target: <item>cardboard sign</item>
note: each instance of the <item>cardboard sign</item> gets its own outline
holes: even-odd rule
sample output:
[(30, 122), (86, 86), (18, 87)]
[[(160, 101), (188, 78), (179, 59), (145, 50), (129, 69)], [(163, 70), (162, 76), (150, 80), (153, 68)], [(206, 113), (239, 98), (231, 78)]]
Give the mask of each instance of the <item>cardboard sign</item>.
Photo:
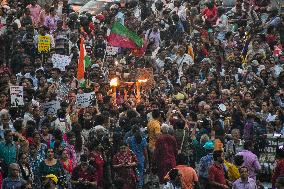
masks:
[(23, 90), (23, 86), (11, 86), (10, 89), (11, 102), (11, 106), (14, 107), (22, 106), (24, 105)]
[(48, 36), (39, 36), (38, 39), (38, 52), (40, 53), (49, 52), (50, 50), (50, 44), (51, 46), (50, 37)]
[(113, 56), (117, 54), (118, 52), (119, 47), (118, 49), (118, 47), (108, 46), (106, 48), (106, 54), (108, 55), (112, 55)]
[(80, 108), (84, 108), (88, 107), (93, 104), (93, 101), (94, 103), (96, 96), (95, 98), (95, 93), (93, 92), (89, 93), (87, 93), (79, 94), (77, 96), (77, 107)]
[(52, 57), (53, 66), (54, 68), (58, 68), (62, 71), (65, 71), (65, 67), (69, 65), (71, 61), (71, 57), (69, 56), (57, 54), (53, 54)]
[(44, 115), (56, 115), (58, 110), (59, 108), (60, 110), (60, 102), (58, 101), (49, 101), (51, 102), (44, 103), (42, 107), (43, 107)]

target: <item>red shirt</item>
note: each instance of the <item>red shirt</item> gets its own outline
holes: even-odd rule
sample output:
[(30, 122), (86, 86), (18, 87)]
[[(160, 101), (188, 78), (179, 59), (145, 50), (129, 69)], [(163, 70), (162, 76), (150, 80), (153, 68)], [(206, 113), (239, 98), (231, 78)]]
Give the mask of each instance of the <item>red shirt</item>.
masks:
[[(226, 185), (226, 181), (224, 169), (223, 165), (219, 165), (215, 163), (211, 165), (208, 172), (209, 176), (209, 181), (213, 181), (218, 183), (221, 184)], [(211, 186), (211, 189), (219, 189), (219, 188)]]
[(278, 161), (274, 170), (274, 172), (272, 178), (272, 184), (275, 188), (276, 179), (280, 176), (284, 176), (284, 159), (282, 159)]
[(214, 4), (214, 7), (212, 9), (206, 8), (203, 10), (203, 14), (206, 18), (207, 20), (213, 24), (216, 22), (217, 18), (217, 8)]

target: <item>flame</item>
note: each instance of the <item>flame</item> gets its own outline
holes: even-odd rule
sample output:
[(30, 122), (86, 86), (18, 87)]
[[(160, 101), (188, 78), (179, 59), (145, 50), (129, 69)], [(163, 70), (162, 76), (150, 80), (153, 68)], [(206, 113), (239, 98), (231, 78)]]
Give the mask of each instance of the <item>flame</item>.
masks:
[(111, 78), (110, 85), (111, 86), (117, 87), (118, 85), (118, 78), (113, 78), (112, 80)]
[(145, 79), (143, 80), (138, 80), (138, 82), (143, 83), (147, 82), (149, 80)]

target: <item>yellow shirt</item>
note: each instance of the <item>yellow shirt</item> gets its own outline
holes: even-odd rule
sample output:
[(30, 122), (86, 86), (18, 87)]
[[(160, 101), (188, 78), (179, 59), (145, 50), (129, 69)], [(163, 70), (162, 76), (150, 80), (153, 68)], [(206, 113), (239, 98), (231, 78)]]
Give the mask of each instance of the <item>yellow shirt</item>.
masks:
[(240, 178), (240, 174), (238, 168), (238, 167), (233, 164), (226, 161), (224, 161), (224, 163), (228, 170), (228, 174), (229, 180), (233, 182), (234, 181)]
[(149, 141), (149, 148), (152, 150), (156, 149), (155, 148), (156, 141), (157, 139), (157, 135), (161, 133), (161, 129), (160, 122), (158, 120), (152, 119), (151, 119), (148, 124), (147, 126)]

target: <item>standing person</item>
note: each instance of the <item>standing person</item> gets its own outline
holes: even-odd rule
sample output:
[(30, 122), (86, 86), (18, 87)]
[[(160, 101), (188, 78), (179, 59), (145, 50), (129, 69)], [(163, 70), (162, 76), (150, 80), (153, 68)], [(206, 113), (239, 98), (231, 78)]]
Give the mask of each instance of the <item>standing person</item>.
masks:
[(138, 161), (137, 167), (138, 171), (138, 180), (139, 184), (137, 185), (142, 188), (144, 181), (144, 169), (145, 167), (148, 168), (148, 159), (147, 148), (147, 144), (146, 140), (139, 131), (134, 132), (134, 136), (130, 137), (127, 139), (127, 143), (132, 151), (134, 152), (137, 157)]
[(32, 17), (36, 26), (37, 26), (39, 21), (41, 9), (40, 5), (37, 4), (36, 0), (32, 0), (31, 2), (27, 7), (30, 11)]
[(182, 189), (181, 176), (181, 175), (178, 169), (172, 169), (169, 173), (169, 175), (170, 181), (166, 183), (166, 185), (162, 188), (165, 189)]
[(226, 174), (224, 170), (225, 170), (223, 163), (224, 161), (224, 153), (221, 151), (214, 151), (213, 154), (214, 163), (211, 165), (208, 171), (208, 178), (210, 186), (210, 189), (229, 189), (229, 187), (227, 184), (226, 178), (225, 175)]
[[(196, 171), (191, 167), (187, 166), (187, 158), (185, 155), (181, 154), (180, 153), (177, 157), (177, 166), (173, 169), (178, 169), (180, 174), (181, 174), (181, 178), (182, 186), (183, 189), (195, 189), (199, 188), (198, 177)], [(164, 178), (168, 178), (169, 175), (167, 174), (168, 175)]]
[(239, 155), (243, 156), (244, 161), (243, 165), (247, 167), (249, 171), (249, 177), (254, 179), (255, 181), (256, 179), (256, 175), (257, 173), (261, 168), (260, 164), (256, 155), (252, 152), (253, 146), (253, 145), (252, 141), (245, 141), (244, 144), (244, 150), (236, 154)]
[(157, 170), (160, 183), (164, 183), (164, 178), (169, 170), (170, 170), (176, 166), (177, 146), (176, 139), (172, 136), (168, 134), (168, 130), (169, 130), (168, 126), (162, 126), (161, 128), (162, 134), (158, 138), (156, 143), (156, 147), (154, 153), (154, 160), (158, 170)]
[(257, 189), (257, 186), (255, 180), (251, 178), (249, 178), (248, 169), (248, 168), (244, 166), (239, 169), (239, 170), (241, 177), (234, 182), (233, 185), (232, 189)]
[(88, 162), (88, 158), (86, 154), (82, 154), (80, 158), (81, 164), (78, 165), (73, 171), (71, 181), (73, 188), (80, 189), (90, 189), (96, 186), (97, 184), (95, 170)]
[(204, 146), (202, 147), (206, 149), (207, 155), (203, 156), (200, 160), (199, 167), (199, 175), (200, 183), (202, 187), (203, 188), (207, 188), (209, 187), (208, 182), (208, 171), (209, 167), (213, 164), (213, 157), (214, 143), (211, 141), (207, 141)]
[(61, 163), (56, 159), (54, 157), (54, 152), (52, 148), (48, 148), (47, 151), (46, 155), (47, 157), (45, 160), (40, 163), (39, 168), (39, 172), (40, 176), (44, 176), (49, 174), (53, 174), (58, 177), (62, 176), (63, 170)]
[(21, 178), (22, 178), (26, 181), (28, 182), (29, 181), (31, 182), (33, 179), (33, 174), (30, 166), (28, 162), (28, 155), (25, 153), (20, 153), (19, 156), (19, 165)]
[(13, 163), (9, 165), (9, 171), (10, 175), (6, 178), (3, 181), (2, 185), (2, 189), (10, 189), (19, 188), (23, 186), (26, 182), (21, 178), (19, 173), (20, 171), (19, 165), (15, 163)]
[(49, 10), (49, 15), (45, 17), (44, 26), (46, 26), (51, 32), (51, 33), (55, 31), (57, 26), (57, 22), (59, 19), (59, 18), (56, 14), (55, 8), (53, 7), (52, 6)]
[(5, 141), (2, 141), (0, 144), (0, 159), (4, 159), (3, 160), (6, 165), (8, 165), (12, 163), (16, 163), (17, 157), (17, 149), (15, 143), (13, 141), (13, 134), (11, 130), (6, 130), (4, 133), (4, 135)]
[(102, 145), (97, 145), (94, 150), (90, 153), (90, 164), (96, 169), (97, 181), (97, 185), (98, 187), (102, 187), (103, 186), (104, 176), (104, 169), (106, 161), (106, 157), (104, 151), (104, 149)]
[(240, 138), (240, 133), (239, 129), (234, 129), (231, 131), (232, 139), (233, 140), (230, 140), (226, 143), (225, 148), (226, 146), (225, 150), (226, 148), (225, 155), (227, 157), (233, 157), (238, 153), (243, 150), (243, 147), (242, 142)]
[(115, 178), (118, 179), (120, 178), (124, 180), (125, 184), (123, 189), (132, 189), (136, 188), (137, 176), (135, 170), (136, 165), (137, 167), (137, 158), (133, 152), (125, 145), (122, 145), (120, 148), (119, 152), (116, 153), (113, 158), (113, 163)]
[(283, 146), (282, 148), (278, 148), (276, 151), (276, 157), (277, 161), (275, 162), (277, 162), (273, 172), (272, 178), (271, 182), (272, 180), (272, 187), (275, 188), (276, 182), (278, 178), (284, 175), (284, 151)]
[(158, 109), (154, 109), (152, 112), (152, 118), (148, 123), (147, 127), (149, 140), (149, 148), (151, 153), (153, 153), (156, 145), (156, 141), (158, 136), (161, 132), (160, 114), (160, 110)]

